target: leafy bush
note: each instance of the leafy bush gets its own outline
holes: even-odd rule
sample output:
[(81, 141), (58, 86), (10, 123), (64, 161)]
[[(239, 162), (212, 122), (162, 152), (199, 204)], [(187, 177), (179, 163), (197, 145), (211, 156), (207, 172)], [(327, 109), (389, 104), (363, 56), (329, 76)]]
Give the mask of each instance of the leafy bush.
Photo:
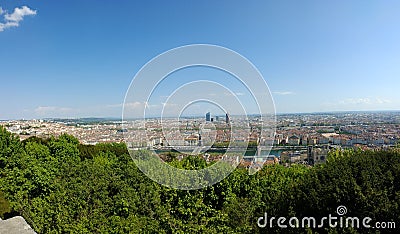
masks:
[[(238, 168), (220, 183), (200, 190), (186, 191), (167, 188), (152, 181), (139, 170), (128, 153), (125, 144), (117, 143), (92, 146), (80, 145), (76, 138), (66, 135), (45, 140), (30, 138), (21, 143), (18, 138), (0, 127), (0, 197), (0, 216), (9, 213), (22, 215), (38, 233), (228, 233), (275, 233), (324, 232), (343, 233), (366, 232), (375, 230), (331, 229), (260, 229), (257, 225), (257, 219), (267, 213), (277, 217), (306, 216), (322, 217), (334, 213), (339, 205), (345, 205), (352, 216), (368, 216), (377, 221), (394, 221), (400, 225), (400, 157), (398, 149), (383, 151), (335, 151), (330, 154), (327, 163), (312, 167), (297, 165), (288, 168), (281, 165), (266, 166), (256, 174), (250, 176), (244, 168)], [(169, 164), (182, 169), (204, 168), (208, 164), (198, 157), (188, 157), (179, 162), (171, 156)]]

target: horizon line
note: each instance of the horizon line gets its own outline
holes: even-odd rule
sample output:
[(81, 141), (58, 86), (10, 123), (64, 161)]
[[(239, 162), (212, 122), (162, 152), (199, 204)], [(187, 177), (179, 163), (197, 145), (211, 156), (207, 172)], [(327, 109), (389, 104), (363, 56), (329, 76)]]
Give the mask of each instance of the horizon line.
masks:
[[(321, 111), (299, 112), (278, 112), (274, 114), (277, 115), (288, 115), (303, 114), (301, 115), (310, 114), (326, 114), (349, 113), (373, 113), (396, 112), (400, 112), (400, 108), (399, 110), (345, 110), (325, 111)], [(86, 117), (53, 117), (31, 118), (22, 118), (4, 119), (0, 119), (0, 122), (6, 121), (19, 120), (57, 120), (64, 119), (68, 120), (87, 119), (99, 119), (118, 120), (122, 120), (122, 115), (121, 117), (101, 116), (103, 117), (88, 116)], [(203, 117), (203, 115), (197, 114), (199, 115), (181, 116), (181, 118), (190, 118)], [(146, 117), (146, 119), (155, 118), (161, 118), (161, 116), (148, 116), (150, 117)], [(132, 118), (126, 118), (127, 120), (134, 119), (143, 119), (143, 117), (136, 117)], [(248, 116), (250, 116), (261, 115), (258, 113), (254, 113), (252, 114), (248, 114)], [(176, 118), (176, 116), (167, 116), (163, 118)], [(230, 114), (230, 116), (239, 116), (235, 114), (234, 114)], [(216, 115), (219, 116), (223, 116), (221, 115)]]

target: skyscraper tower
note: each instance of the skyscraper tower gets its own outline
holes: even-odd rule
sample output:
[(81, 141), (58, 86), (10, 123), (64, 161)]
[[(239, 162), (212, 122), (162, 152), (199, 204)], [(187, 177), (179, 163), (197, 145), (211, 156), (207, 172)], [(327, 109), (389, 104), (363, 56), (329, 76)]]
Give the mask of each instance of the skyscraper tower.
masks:
[(210, 112), (207, 112), (206, 115), (206, 120), (207, 122), (211, 121), (211, 116)]
[(230, 118), (228, 113), (227, 112), (225, 118), (226, 124), (229, 124), (230, 122)]

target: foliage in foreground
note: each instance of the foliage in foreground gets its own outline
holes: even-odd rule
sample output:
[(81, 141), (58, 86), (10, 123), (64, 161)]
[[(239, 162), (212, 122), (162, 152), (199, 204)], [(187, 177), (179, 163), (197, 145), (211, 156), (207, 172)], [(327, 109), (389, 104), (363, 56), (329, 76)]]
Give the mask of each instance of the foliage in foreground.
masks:
[[(4, 218), (14, 215), (22, 215), (38, 233), (223, 233), (328, 232), (337, 233), (372, 232), (377, 230), (351, 229), (278, 229), (275, 224), (275, 228), (259, 228), (256, 220), (266, 212), (271, 216), (298, 217), (313, 216), (318, 218), (336, 213), (336, 208), (340, 205), (346, 206), (351, 216), (370, 217), (376, 221), (394, 221), (400, 226), (400, 156), (398, 151), (337, 151), (332, 154), (326, 164), (310, 168), (298, 165), (287, 168), (280, 165), (267, 166), (254, 175), (249, 175), (245, 169), (239, 168), (219, 183), (201, 190), (187, 191), (171, 189), (160, 185), (150, 180), (138, 169), (129, 155), (124, 144), (99, 144), (95, 146), (81, 145), (74, 137), (67, 135), (44, 140), (33, 137), (23, 142), (0, 126), (0, 216)], [(172, 161), (173, 166), (189, 169), (206, 167), (206, 163), (198, 158), (187, 158), (181, 161)]]

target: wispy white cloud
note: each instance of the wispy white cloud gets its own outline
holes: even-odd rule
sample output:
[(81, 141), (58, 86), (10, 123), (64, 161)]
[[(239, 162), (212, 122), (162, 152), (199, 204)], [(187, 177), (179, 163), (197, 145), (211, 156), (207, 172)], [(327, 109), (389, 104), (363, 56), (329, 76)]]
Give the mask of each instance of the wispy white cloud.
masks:
[[(153, 104), (149, 104), (151, 103), (144, 101), (145, 102), (134, 101), (136, 102), (131, 102), (116, 104), (108, 105), (106, 106), (110, 108), (123, 107), (123, 105), (126, 109), (131, 110), (139, 110), (144, 108), (148, 109), (153, 108), (160, 107), (160, 105)], [(163, 103), (162, 103), (163, 105), (165, 104)]]
[(120, 108), (124, 105), (121, 103), (117, 103), (119, 104), (111, 104), (104, 106), (107, 108)]
[(290, 91), (274, 91), (273, 94), (280, 95), (291, 95), (296, 94), (294, 92)]
[(33, 10), (26, 6), (23, 6), (19, 8), (18, 7), (14, 9), (14, 11), (10, 14), (8, 13), (0, 7), (0, 15), (3, 15), (4, 13), (4, 23), (0, 23), (0, 32), (3, 31), (8, 28), (14, 27), (18, 27), (20, 22), (24, 19), (25, 16), (34, 15), (38, 14), (36, 10)]
[(178, 106), (178, 104), (172, 103), (167, 103), (163, 102), (162, 105), (164, 108), (169, 107), (173, 107)]
[(323, 103), (323, 105), (331, 110), (333, 109), (344, 110), (359, 110), (380, 109), (392, 109), (395, 104), (392, 100), (384, 98), (378, 97), (359, 97), (357, 98), (347, 98), (339, 100), (334, 100), (327, 102)]
[(392, 101), (387, 99), (380, 98), (376, 98), (376, 102), (379, 104), (390, 103), (392, 103)]
[(36, 15), (36, 10), (33, 10), (26, 6), (22, 6), (21, 8), (15, 8), (13, 13), (11, 14), (6, 14), (4, 18), (6, 19), (4, 20), (18, 22), (23, 20), (23, 16), (24, 17), (28, 15)]
[(373, 104), (380, 104), (391, 103), (391, 101), (387, 99), (379, 98), (349, 98), (339, 101), (339, 104), (346, 105), (364, 104), (370, 105)]
[(34, 109), (34, 113), (39, 116), (58, 116), (63, 115), (63, 116), (71, 114), (74, 110), (71, 108), (67, 107), (49, 106), (40, 106)]

